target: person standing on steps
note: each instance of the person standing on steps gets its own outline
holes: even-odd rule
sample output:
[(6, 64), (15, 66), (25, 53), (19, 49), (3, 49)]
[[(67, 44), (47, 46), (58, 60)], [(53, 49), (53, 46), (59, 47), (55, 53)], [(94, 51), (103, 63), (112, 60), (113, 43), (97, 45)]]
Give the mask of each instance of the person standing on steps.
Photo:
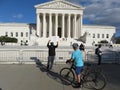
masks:
[(56, 53), (55, 50), (58, 46), (58, 41), (56, 46), (55, 44), (54, 46), (54, 42), (50, 42), (52, 41), (50, 39), (47, 44), (48, 49), (48, 53), (49, 57), (48, 55), (47, 69), (48, 71), (52, 69), (53, 66)]

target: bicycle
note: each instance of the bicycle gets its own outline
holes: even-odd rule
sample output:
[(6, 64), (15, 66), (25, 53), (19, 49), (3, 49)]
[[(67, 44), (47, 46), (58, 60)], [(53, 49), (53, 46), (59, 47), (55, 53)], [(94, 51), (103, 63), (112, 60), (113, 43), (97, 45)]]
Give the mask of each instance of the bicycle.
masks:
[[(101, 72), (98, 70), (91, 68), (91, 64), (86, 64), (83, 69), (81, 73), (81, 86), (89, 89), (102, 90), (106, 85), (107, 84), (106, 79), (102, 72)], [(71, 83), (69, 84), (73, 84), (77, 81), (74, 79), (76, 79), (74, 71), (75, 67), (73, 63), (72, 63), (70, 67), (65, 67), (60, 70), (60, 76), (62, 76), (62, 78), (68, 81), (69, 82)]]

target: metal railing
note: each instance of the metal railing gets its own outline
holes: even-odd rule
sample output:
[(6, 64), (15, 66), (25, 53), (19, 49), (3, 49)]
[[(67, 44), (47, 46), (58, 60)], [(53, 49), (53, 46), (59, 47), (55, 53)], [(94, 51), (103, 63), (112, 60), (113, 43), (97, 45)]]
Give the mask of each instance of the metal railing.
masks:
[[(35, 49), (37, 50), (31, 49), (20, 49), (16, 50), (18, 49), (14, 50), (10, 49), (11, 50), (0, 50), (0, 61), (1, 65), (3, 63), (8, 63), (12, 64), (14, 63), (23, 64), (21, 63), (25, 64), (23, 63), (28, 64), (26, 63), (30, 64), (31, 62), (31, 64), (35, 63), (39, 61), (40, 62), (47, 62), (48, 58), (48, 51), (47, 49), (41, 50)], [(105, 63), (120, 63), (120, 52), (114, 51), (109, 51), (111, 52), (105, 51), (104, 51), (102, 55), (102, 62)], [(73, 50), (72, 49), (68, 50), (62, 49), (57, 49), (56, 52), (56, 56), (55, 63), (62, 63), (66, 61), (66, 60), (70, 58)], [(84, 61), (97, 62), (98, 59), (94, 52), (95, 51), (85, 51), (87, 52), (82, 52), (83, 58)]]
[(20, 60), (20, 54), (19, 50), (0, 50), (0, 63), (3, 62), (1, 63), (8, 62), (19, 62)]
[[(102, 51), (102, 63), (120, 63), (120, 52), (116, 51)], [(96, 54), (95, 55), (95, 51), (88, 51), (86, 54), (86, 58), (87, 56), (86, 61), (94, 62), (98, 62), (98, 58)]]
[[(29, 64), (31, 63), (35, 63), (39, 61), (42, 62), (47, 62), (48, 58), (48, 52), (47, 48), (46, 50), (41, 50), (27, 49), (14, 50), (10, 49), (12, 50), (0, 50), (0, 63), (16, 63), (20, 64), (25, 63), (29, 63)], [(71, 54), (72, 50), (56, 50), (56, 57), (55, 61), (56, 63), (59, 62), (65, 62), (67, 58), (68, 59), (69, 59)]]

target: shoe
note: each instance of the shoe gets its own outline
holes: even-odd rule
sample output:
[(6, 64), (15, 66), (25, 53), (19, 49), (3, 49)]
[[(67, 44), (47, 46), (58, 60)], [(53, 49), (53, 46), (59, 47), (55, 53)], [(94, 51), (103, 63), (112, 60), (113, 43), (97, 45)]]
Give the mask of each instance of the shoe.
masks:
[(75, 85), (77, 86), (73, 86), (73, 88), (81, 88), (80, 85)]
[(77, 83), (73, 85), (72, 84), (73, 88), (81, 88), (81, 84), (79, 83)]
[(48, 69), (47, 67), (47, 71), (50, 71), (49, 67)]

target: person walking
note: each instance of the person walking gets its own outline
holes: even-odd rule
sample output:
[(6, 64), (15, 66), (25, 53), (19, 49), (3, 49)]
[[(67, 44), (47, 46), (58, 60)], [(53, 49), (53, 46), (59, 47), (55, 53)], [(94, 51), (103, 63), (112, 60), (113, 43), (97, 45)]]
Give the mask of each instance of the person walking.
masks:
[(97, 45), (99, 46), (95, 49), (95, 53), (98, 57), (98, 65), (102, 64), (101, 63), (102, 54), (101, 45)]
[(58, 46), (58, 42), (57, 41), (57, 45), (54, 45), (53, 41), (52, 43), (51, 40), (49, 40), (47, 44), (47, 46), (49, 50), (48, 49), (48, 53), (49, 57), (48, 55), (47, 69), (48, 71), (52, 69), (55, 57), (56, 53), (55, 50)]
[(77, 82), (76, 87), (79, 88), (81, 84), (80, 85), (81, 81), (80, 83), (81, 79), (81, 74), (84, 64), (83, 60), (82, 59), (82, 53), (79, 49), (79, 45), (77, 43), (73, 43), (73, 45), (72, 46), (74, 51), (73, 52), (71, 55), (71, 59), (69, 61), (74, 63), (75, 67), (75, 71), (77, 78)]

